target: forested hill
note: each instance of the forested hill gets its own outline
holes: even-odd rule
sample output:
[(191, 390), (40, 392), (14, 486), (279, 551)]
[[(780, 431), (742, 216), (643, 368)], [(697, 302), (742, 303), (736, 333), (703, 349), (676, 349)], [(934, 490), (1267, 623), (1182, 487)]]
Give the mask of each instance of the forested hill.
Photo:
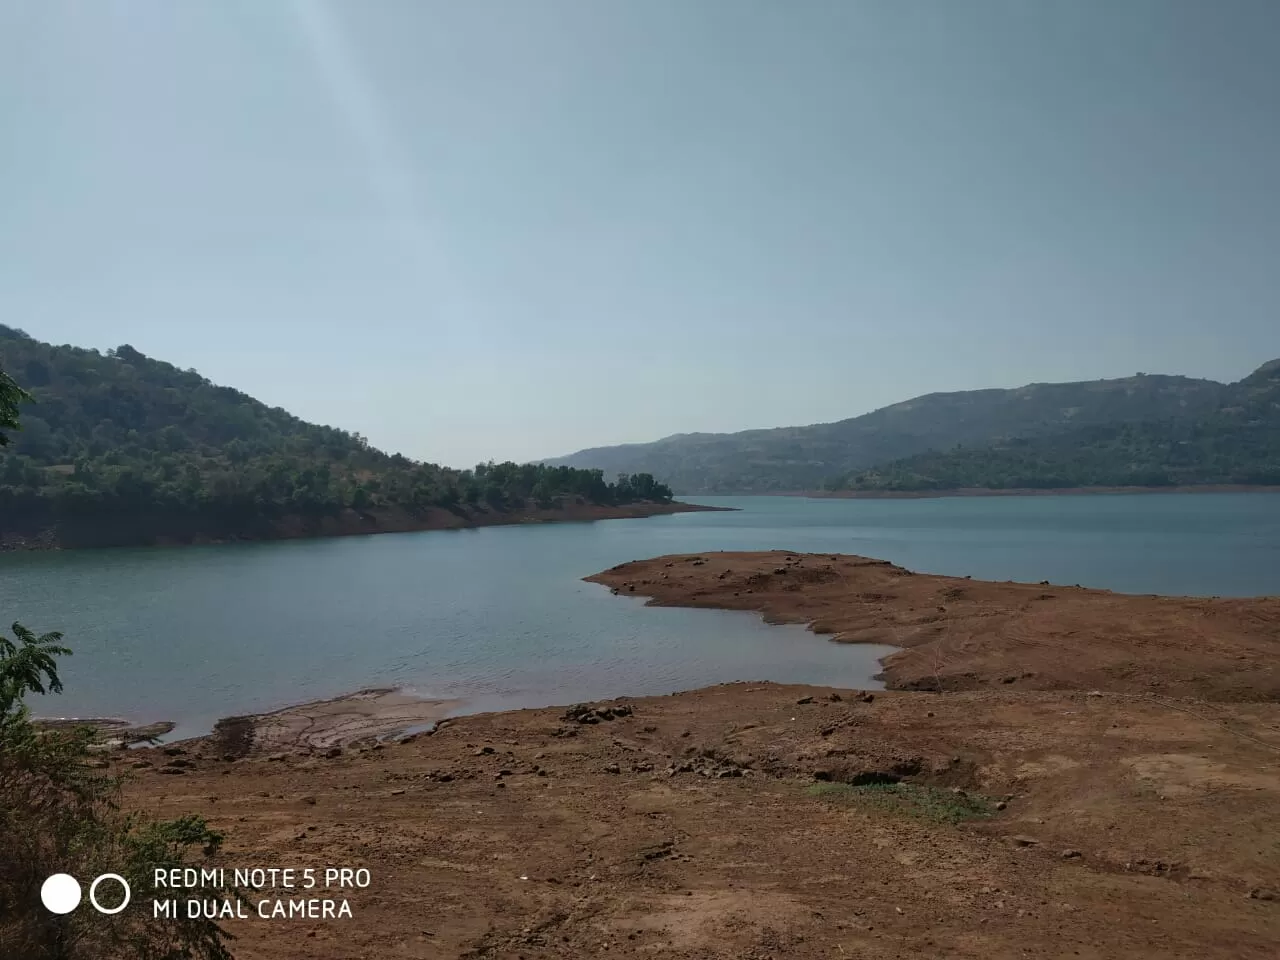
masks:
[(20, 407), (21, 426), (0, 453), (0, 533), (11, 539), (60, 530), (60, 542), (150, 542), (154, 540), (269, 536), (301, 532), (347, 532), (338, 527), (411, 529), (424, 525), (456, 525), (565, 510), (671, 501), (671, 490), (643, 473), (606, 482), (601, 471), (501, 463), (460, 471), (380, 452), (355, 433), (307, 423), (279, 408), (271, 408), (234, 389), (214, 385), (194, 371), (184, 371), (125, 345), (107, 353), (39, 342), (21, 331), (0, 325), (0, 367), (33, 397)]
[(1219, 382), (1174, 376), (1140, 374), (1129, 378), (929, 394), (839, 422), (722, 434), (681, 434), (650, 443), (590, 449), (545, 462), (615, 472), (649, 471), (680, 494), (819, 490), (834, 478), (931, 450), (984, 445), (1012, 437), (1026, 438), (1097, 426), (1113, 427), (1163, 418), (1184, 420), (1215, 411), (1232, 389)]
[(1214, 410), (1191, 417), (1166, 417), (1129, 423), (1095, 425), (1029, 438), (1012, 438), (989, 444), (932, 452), (897, 460), (835, 480), (830, 489), (871, 492), (914, 492), (971, 489), (1046, 489), (1141, 486), (1160, 487), (1226, 484), (1280, 486), (1280, 362), (1270, 362), (1245, 379), (1227, 388)]

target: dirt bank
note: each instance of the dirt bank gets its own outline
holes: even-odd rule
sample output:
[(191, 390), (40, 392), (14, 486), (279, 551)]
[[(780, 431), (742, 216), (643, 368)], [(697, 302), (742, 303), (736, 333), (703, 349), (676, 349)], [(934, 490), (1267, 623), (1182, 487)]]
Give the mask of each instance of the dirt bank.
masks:
[(353, 916), (346, 920), (230, 921), (240, 960), (485, 957), (551, 960), (593, 957), (754, 958), (1152, 958), (1271, 958), (1280, 939), (1280, 866), (1274, 828), (1280, 801), (1280, 712), (1274, 704), (1212, 704), (1122, 696), (999, 689), (948, 694), (877, 693), (759, 684), (733, 684), (671, 696), (605, 704), (612, 719), (546, 708), (447, 720), (434, 735), (330, 756), (220, 758), (212, 740), (127, 753), (129, 802), (171, 815), (200, 811), (228, 834), (224, 866), (367, 868), (371, 885), (347, 893)]
[(0, 532), (0, 551), (65, 549), (113, 546), (168, 546), (245, 541), (290, 539), (473, 528), (483, 526), (549, 522), (585, 522), (608, 519), (639, 518), (676, 513), (733, 509), (680, 502), (641, 502), (616, 506), (593, 504), (582, 501), (545, 509), (533, 507), (514, 511), (498, 511), (478, 506), (449, 510), (434, 507), (415, 513), (400, 509), (344, 510), (332, 515), (314, 517), (295, 515), (233, 522), (220, 517), (183, 514), (114, 515), (44, 523), (34, 519), (19, 528), (11, 526)]
[(885, 643), (905, 648), (885, 661), (884, 680), (891, 689), (948, 691), (989, 688), (1101, 690), (1227, 700), (1280, 700), (1280, 598), (1223, 599), (1138, 596), (1048, 584), (999, 583), (917, 574), (883, 561), (843, 555), (812, 555), (780, 551), (669, 556), (627, 563), (588, 578), (618, 591), (651, 597), (659, 605), (759, 610), (768, 621), (804, 623), (835, 641)]

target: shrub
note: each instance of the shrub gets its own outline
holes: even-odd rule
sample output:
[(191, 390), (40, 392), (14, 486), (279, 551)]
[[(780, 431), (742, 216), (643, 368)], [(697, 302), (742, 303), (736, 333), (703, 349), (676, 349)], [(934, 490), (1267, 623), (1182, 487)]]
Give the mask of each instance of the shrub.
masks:
[[(214, 855), (223, 839), (197, 816), (161, 821), (120, 811), (120, 779), (101, 772), (94, 763), (94, 733), (88, 729), (44, 729), (31, 721), (25, 699), (28, 694), (58, 693), (62, 688), (56, 669), (56, 658), (69, 653), (56, 632), (38, 636), (17, 623), (13, 625), (14, 640), (0, 634), (0, 957), (27, 960), (229, 960), (228, 935), (212, 920), (154, 920), (139, 894), (150, 887), (154, 869), (199, 865), (196, 860)], [(66, 872), (86, 883), (104, 873), (118, 873), (130, 883), (134, 897), (129, 907), (116, 915), (101, 915), (85, 901), (77, 910), (62, 916), (52, 914), (41, 904), (40, 889), (47, 876)], [(109, 883), (100, 894), (104, 903), (113, 904), (119, 888)]]

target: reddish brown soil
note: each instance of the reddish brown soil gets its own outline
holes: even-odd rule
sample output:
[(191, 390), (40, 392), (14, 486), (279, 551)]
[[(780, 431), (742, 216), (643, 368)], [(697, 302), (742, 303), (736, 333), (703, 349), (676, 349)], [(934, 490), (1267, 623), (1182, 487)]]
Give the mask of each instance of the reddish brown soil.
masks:
[[(130, 768), (129, 803), (167, 815), (202, 813), (229, 837), (219, 860), (225, 867), (366, 867), (373, 883), (349, 894), (350, 920), (229, 921), (240, 960), (354, 960), (358, 958), (776, 958), (1088, 958), (1092, 960), (1271, 960), (1280, 941), (1280, 703), (1276, 703), (1277, 600), (1215, 601), (1123, 597), (1102, 592), (926, 577), (858, 558), (710, 554), (629, 564), (593, 578), (673, 603), (759, 609), (772, 619), (812, 621), (849, 639), (890, 640), (908, 648), (889, 662), (889, 682), (943, 690), (874, 692), (750, 683), (594, 706), (594, 713), (556, 708), (459, 717), (404, 742), (268, 754), (249, 737), (210, 737), (177, 747), (117, 753), (111, 764)], [(964, 809), (983, 814), (958, 823), (944, 816)]]
[(1280, 598), (1222, 599), (1139, 596), (1044, 584), (998, 583), (916, 574), (883, 561), (847, 556), (778, 552), (670, 556), (628, 563), (588, 578), (623, 592), (652, 597), (653, 604), (755, 610), (772, 622), (802, 622), (837, 641), (885, 643), (905, 648), (886, 660), (884, 678), (889, 688), (950, 691), (1008, 685), (1016, 689), (1092, 689), (1228, 700), (1280, 700)]
[[(156, 750), (131, 752), (127, 761), (148, 761), (128, 790), (131, 802), (169, 814), (203, 812), (230, 837), (220, 860), (225, 866), (366, 867), (373, 884), (350, 894), (351, 920), (231, 921), (241, 960), (482, 957), (851, 958), (1233, 958), (1273, 958), (1280, 931), (1280, 853), (1275, 827), (1280, 803), (1280, 712), (1273, 704), (1223, 705), (1089, 694), (998, 690), (946, 694), (878, 693), (870, 703), (849, 691), (759, 684), (735, 684), (631, 703), (632, 715), (590, 725), (563, 718), (562, 708), (456, 718), (435, 734), (379, 749), (350, 749), (335, 758), (303, 755), (223, 761), (209, 740), (189, 745), (182, 776), (159, 775), (171, 758)], [(953, 787), (1006, 804), (989, 817), (954, 825), (880, 807), (871, 795), (813, 796), (814, 777), (849, 780), (859, 775), (905, 776), (949, 799)]]

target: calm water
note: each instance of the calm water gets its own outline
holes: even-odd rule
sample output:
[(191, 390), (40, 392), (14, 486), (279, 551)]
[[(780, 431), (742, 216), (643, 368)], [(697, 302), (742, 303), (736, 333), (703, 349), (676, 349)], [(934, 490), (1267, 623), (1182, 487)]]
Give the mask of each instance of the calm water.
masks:
[(76, 654), (64, 663), (65, 694), (36, 704), (43, 715), (114, 715), (179, 721), (179, 735), (203, 732), (219, 717), (380, 685), (405, 686), (426, 696), (462, 696), (474, 710), (661, 693), (724, 681), (762, 679), (869, 687), (885, 649), (835, 645), (798, 627), (766, 627), (751, 613), (649, 608), (579, 579), (620, 562), (671, 552), (758, 549), (857, 553), (891, 560), (918, 571), (1105, 587), (1127, 592), (1220, 595), (1280, 594), (1280, 494), (1169, 495), (876, 501), (778, 498), (704, 498), (704, 502), (740, 507), (741, 512), (685, 514), (647, 519), (171, 549), (122, 549), (0, 556), (0, 622), (63, 632)]

